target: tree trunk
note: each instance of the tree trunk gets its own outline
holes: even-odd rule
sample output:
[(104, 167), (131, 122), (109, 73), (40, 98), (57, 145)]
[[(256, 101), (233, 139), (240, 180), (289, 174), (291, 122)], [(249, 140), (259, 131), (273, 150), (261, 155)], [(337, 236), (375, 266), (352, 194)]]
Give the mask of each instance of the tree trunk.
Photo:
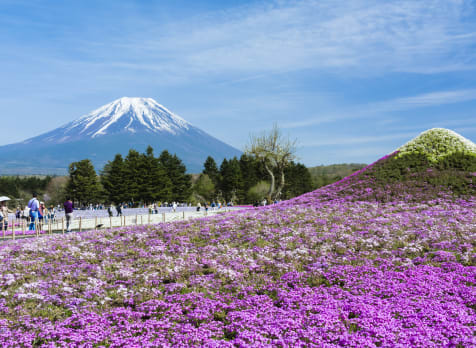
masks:
[(273, 171), (269, 168), (267, 164), (264, 164), (265, 168), (270, 176), (271, 180), (269, 192), (268, 194), (269, 198), (272, 198), (275, 190), (275, 177)]
[(284, 169), (281, 168), (280, 171), (281, 180), (276, 191), (276, 197), (273, 198), (279, 199), (281, 195), (285, 184), (285, 180)]

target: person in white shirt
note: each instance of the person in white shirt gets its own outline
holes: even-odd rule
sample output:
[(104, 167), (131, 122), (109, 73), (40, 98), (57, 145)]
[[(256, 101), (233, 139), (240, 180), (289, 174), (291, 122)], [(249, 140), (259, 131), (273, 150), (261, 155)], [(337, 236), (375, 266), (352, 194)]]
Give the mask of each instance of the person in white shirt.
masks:
[(28, 203), (29, 212), (30, 220), (29, 230), (35, 230), (35, 224), (38, 219), (39, 202), (37, 198), (37, 194), (33, 192), (33, 196)]
[(9, 213), (13, 213), (14, 212), (7, 208), (6, 201), (1, 201), (0, 204), (0, 213), (1, 220), (0, 218), (0, 223), (2, 227), (1, 229), (7, 230), (8, 227)]

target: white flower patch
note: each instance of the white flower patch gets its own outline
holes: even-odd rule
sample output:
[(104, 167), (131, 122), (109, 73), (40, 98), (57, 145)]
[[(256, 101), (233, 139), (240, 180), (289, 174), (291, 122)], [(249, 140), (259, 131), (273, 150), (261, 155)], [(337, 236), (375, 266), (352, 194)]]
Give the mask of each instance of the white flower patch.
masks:
[(119, 269), (116, 273), (116, 275), (121, 276), (119, 277), (129, 278), (133, 276), (133, 271), (130, 269)]
[(18, 299), (26, 299), (26, 300), (30, 299), (43, 300), (44, 298), (44, 296), (36, 293), (17, 293), (17, 295), (16, 295)]
[(66, 286), (62, 288), (63, 291), (67, 293), (73, 293), (75, 290), (72, 288), (68, 286)]
[(21, 288), (27, 289), (38, 288), (40, 284), (40, 282), (34, 282), (30, 283), (26, 283), (21, 286)]
[(150, 247), (150, 251), (153, 253), (160, 253), (165, 251), (166, 249), (165, 245), (157, 245)]
[(97, 257), (97, 255), (96, 254), (91, 252), (86, 251), (79, 254), (79, 259), (85, 259), (89, 260), (92, 259), (96, 259)]
[(8, 273), (4, 275), (3, 276), (4, 280), (4, 284), (8, 286), (14, 283), (15, 281), (15, 276), (12, 274)]
[(433, 128), (422, 133), (417, 137), (408, 142), (396, 150), (399, 152), (398, 156), (410, 153), (420, 152), (428, 155), (430, 160), (435, 162), (440, 158), (456, 152), (468, 152), (476, 154), (476, 144), (453, 131), (442, 128)]
[(96, 278), (89, 277), (87, 280), (86, 290), (92, 290), (101, 287), (105, 284), (104, 282)]
[(220, 268), (222, 269), (218, 269), (217, 272), (219, 275), (224, 276), (229, 279), (234, 280), (236, 279), (239, 274), (233, 270), (231, 269), (226, 269)]
[(75, 246), (70, 246), (69, 249), (72, 253), (78, 253), (82, 250), (81, 249)]

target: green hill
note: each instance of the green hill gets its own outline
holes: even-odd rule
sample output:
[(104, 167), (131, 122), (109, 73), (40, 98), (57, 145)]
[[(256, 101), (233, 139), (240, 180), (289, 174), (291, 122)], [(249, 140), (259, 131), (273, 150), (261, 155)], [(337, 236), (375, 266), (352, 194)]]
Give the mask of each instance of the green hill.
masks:
[(310, 172), (314, 188), (318, 188), (330, 184), (350, 175), (355, 172), (365, 167), (366, 164), (351, 163), (349, 164), (345, 163), (345, 164), (322, 165), (308, 168), (309, 172)]
[(401, 147), (393, 153), (384, 157), (353, 175), (344, 179), (340, 194), (345, 195), (359, 193), (359, 198), (381, 201), (390, 201), (395, 199), (416, 200), (427, 200), (450, 195), (456, 197), (476, 196), (476, 145), (471, 141), (452, 131), (446, 129), (436, 128), (424, 132)]

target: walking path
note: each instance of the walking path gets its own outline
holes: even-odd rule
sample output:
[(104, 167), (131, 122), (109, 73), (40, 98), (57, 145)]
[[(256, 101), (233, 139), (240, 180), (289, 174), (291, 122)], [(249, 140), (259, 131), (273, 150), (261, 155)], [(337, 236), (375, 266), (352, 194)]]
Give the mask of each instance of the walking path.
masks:
[[(215, 210), (202, 210), (198, 212), (194, 209), (183, 208), (174, 212), (169, 209), (161, 209), (158, 214), (144, 214), (145, 209), (125, 209), (123, 216), (108, 217), (106, 211), (89, 211), (85, 214), (83, 210), (75, 212), (76, 216), (71, 223), (71, 230), (77, 232), (96, 229), (96, 230), (116, 227), (155, 224), (159, 223), (192, 219), (214, 215), (221, 213), (243, 209), (243, 207), (227, 207)], [(26, 220), (9, 219), (10, 223), (7, 231), (0, 231), (0, 240), (22, 238), (32, 237), (41, 235), (66, 233), (66, 222), (64, 215), (59, 217), (53, 222), (49, 222), (40, 226), (34, 231), (28, 231), (28, 224)]]

